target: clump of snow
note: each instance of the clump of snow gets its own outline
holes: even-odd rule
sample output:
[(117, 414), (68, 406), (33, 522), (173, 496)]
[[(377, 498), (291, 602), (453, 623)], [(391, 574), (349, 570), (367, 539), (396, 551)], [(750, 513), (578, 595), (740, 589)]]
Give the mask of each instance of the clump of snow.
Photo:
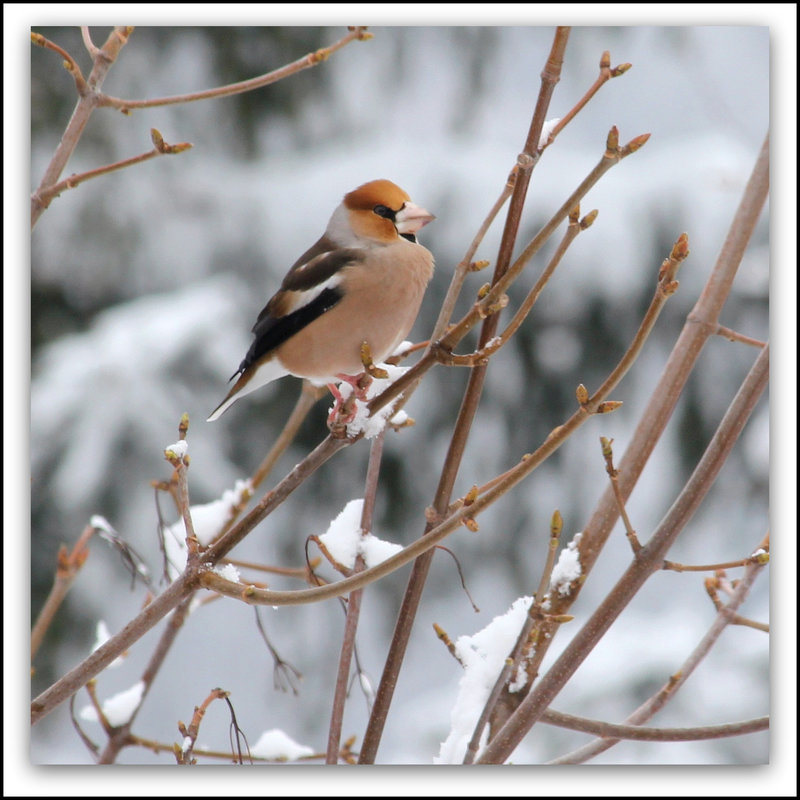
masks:
[(567, 596), (570, 592), (570, 585), (582, 575), (578, 547), (582, 533), (577, 533), (565, 548), (561, 552), (558, 560), (552, 572), (550, 582), (550, 592), (556, 591), (563, 596)]
[(100, 515), (93, 515), (90, 519), (90, 526), (98, 536), (120, 552), (127, 567), (133, 571), (134, 577), (138, 577), (146, 584), (150, 585), (150, 572), (147, 566), (136, 552), (111, 525), (106, 518)]
[(331, 522), (327, 531), (318, 537), (333, 558), (341, 564), (349, 568), (353, 568), (358, 554), (363, 556), (367, 567), (375, 566), (401, 550), (403, 546), (381, 540), (370, 533), (362, 534), (361, 519), (363, 508), (363, 499), (356, 499), (348, 502), (340, 514)]
[(262, 733), (255, 745), (250, 749), (251, 755), (271, 760), (292, 761), (301, 757), (313, 755), (315, 750), (307, 746), (299, 744), (280, 729), (272, 729)]
[(513, 677), (509, 682), (508, 689), (509, 693), (516, 693), (522, 690), (528, 684), (529, 678), (528, 673), (526, 668), (527, 664), (525, 658), (518, 663), (516, 671)]
[(405, 340), (400, 343), (390, 355), (389, 357), (401, 356), (404, 352), (413, 346), (413, 341)]
[[(220, 499), (204, 504), (190, 506), (190, 512), (195, 535), (201, 545), (206, 546), (213, 542), (225, 525), (231, 518), (234, 508), (244, 501), (244, 496), (252, 492), (252, 486), (249, 480), (237, 480), (233, 489), (225, 491)], [(170, 577), (173, 581), (185, 568), (187, 550), (185, 541), (186, 533), (184, 523), (182, 519), (166, 528), (164, 538)]]
[(175, 454), (178, 458), (183, 458), (188, 451), (188, 442), (185, 440), (180, 440), (168, 446), (165, 449), (165, 451), (170, 451)]
[[(526, 596), (516, 600), (505, 614), (496, 617), (482, 630), (471, 636), (460, 636), (455, 643), (456, 654), (464, 667), (464, 673), (459, 683), (459, 692), (451, 713), (451, 732), (441, 746), (439, 755), (433, 759), (436, 764), (461, 764), (476, 724), (506, 659), (515, 645), (533, 598)], [(481, 737), (481, 749), (485, 744), (488, 729), (484, 728)]]
[[(96, 627), (96, 636), (94, 645), (92, 647), (92, 652), (96, 651), (100, 647), (108, 641), (112, 637), (104, 620), (99, 620)], [(118, 667), (124, 660), (124, 656), (119, 656), (108, 664), (108, 668)]]
[[(354, 418), (347, 426), (347, 435), (353, 437), (363, 432), (365, 439), (375, 438), (383, 429), (388, 419), (392, 418), (392, 410), (398, 398), (396, 398), (370, 416), (367, 407), (367, 402), (384, 391), (389, 386), (404, 374), (409, 368), (385, 364), (378, 364), (377, 367), (385, 370), (388, 374), (388, 378), (373, 378), (366, 391), (367, 401), (356, 400), (356, 414)], [(344, 401), (348, 399), (354, 390), (347, 382), (341, 382), (338, 387)]]
[(96, 514), (91, 516), (90, 521), (90, 525), (92, 528), (112, 534), (116, 534), (116, 532), (106, 518)]
[(367, 567), (372, 567), (386, 560), (403, 549), (401, 545), (376, 538), (373, 534), (368, 534), (361, 539), (360, 551), (364, 558)]
[[(109, 724), (115, 727), (123, 725), (129, 721), (133, 713), (138, 707), (141, 701), (145, 687), (144, 681), (139, 681), (131, 687), (107, 699), (101, 706), (102, 711)], [(88, 721), (98, 721), (98, 716), (94, 707), (90, 705), (81, 709), (80, 714), (81, 718)]]
[(399, 427), (405, 425), (409, 419), (408, 415), (405, 410), (401, 409), (388, 420), (391, 425), (395, 425)]
[(365, 672), (360, 670), (358, 674), (360, 685), (370, 707), (374, 702), (376, 697), (376, 693), (371, 681)]
[(546, 121), (543, 125), (538, 146), (541, 148), (545, 146), (550, 135), (555, 126), (560, 122), (561, 118), (554, 118)]
[(234, 582), (240, 582), (240, 575), (238, 569), (232, 564), (225, 564), (227, 565), (215, 567), (214, 571), (227, 580)]
[(229, 520), (235, 507), (243, 502), (245, 494), (249, 495), (252, 491), (252, 486), (249, 480), (238, 480), (232, 490), (226, 490), (220, 499), (204, 504), (192, 506), (190, 510), (195, 534), (201, 545), (207, 545), (213, 542), (223, 527)]

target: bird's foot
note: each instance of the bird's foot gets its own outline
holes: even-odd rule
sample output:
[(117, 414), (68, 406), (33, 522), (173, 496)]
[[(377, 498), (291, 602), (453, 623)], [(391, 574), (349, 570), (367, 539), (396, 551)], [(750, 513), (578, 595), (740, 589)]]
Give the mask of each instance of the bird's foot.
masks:
[(353, 391), (345, 399), (335, 383), (328, 384), (328, 388), (335, 400), (334, 405), (329, 414), (327, 421), (328, 426), (331, 430), (335, 428), (342, 429), (355, 419), (357, 411), (355, 401), (359, 400), (363, 402), (367, 400), (367, 391), (373, 380), (367, 373), (363, 373), (355, 376), (343, 374), (336, 374), (337, 379), (349, 385)]

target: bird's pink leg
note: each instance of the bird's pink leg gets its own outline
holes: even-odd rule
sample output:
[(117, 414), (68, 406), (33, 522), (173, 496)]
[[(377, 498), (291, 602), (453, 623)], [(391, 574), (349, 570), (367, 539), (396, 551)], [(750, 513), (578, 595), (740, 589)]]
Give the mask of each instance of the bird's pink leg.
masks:
[(365, 401), (368, 399), (366, 393), (372, 381), (371, 377), (365, 373), (353, 376), (341, 373), (336, 375), (339, 380), (348, 384), (352, 387), (355, 397), (360, 400)]
[[(342, 406), (346, 401), (335, 384), (331, 383), (326, 385), (333, 396), (335, 401), (334, 406), (329, 414), (327, 422), (329, 427), (335, 423), (346, 425), (354, 419), (356, 414), (355, 404), (346, 414), (342, 410)], [(354, 398), (363, 401), (368, 400), (366, 393), (372, 379), (364, 373), (354, 376), (341, 373), (336, 375), (339, 380), (346, 383), (352, 387)]]

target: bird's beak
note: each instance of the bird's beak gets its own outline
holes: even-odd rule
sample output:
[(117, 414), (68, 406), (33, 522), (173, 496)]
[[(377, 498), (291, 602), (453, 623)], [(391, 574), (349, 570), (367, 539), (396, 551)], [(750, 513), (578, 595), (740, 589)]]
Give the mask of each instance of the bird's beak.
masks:
[(399, 234), (413, 234), (425, 225), (435, 219), (435, 216), (431, 214), (425, 209), (410, 202), (406, 202), (400, 210), (396, 213), (395, 220), (395, 225)]

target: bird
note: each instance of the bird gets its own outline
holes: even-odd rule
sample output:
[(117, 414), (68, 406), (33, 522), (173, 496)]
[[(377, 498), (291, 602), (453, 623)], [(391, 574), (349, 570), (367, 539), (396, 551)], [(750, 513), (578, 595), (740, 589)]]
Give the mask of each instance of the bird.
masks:
[(322, 236), (289, 269), (276, 293), (266, 303), (252, 328), (254, 340), (230, 381), (237, 379), (226, 396), (207, 419), (216, 421), (236, 400), (269, 383), (290, 374), (304, 379), (317, 386), (327, 385), (337, 402), (328, 419), (330, 425), (342, 401), (335, 382), (346, 381), (357, 391), (369, 360), (380, 363), (405, 339), (415, 321), (434, 268), (433, 253), (416, 241), (416, 233), (436, 217), (413, 202), (405, 191), (388, 179), (371, 180), (348, 192), (333, 213)]

